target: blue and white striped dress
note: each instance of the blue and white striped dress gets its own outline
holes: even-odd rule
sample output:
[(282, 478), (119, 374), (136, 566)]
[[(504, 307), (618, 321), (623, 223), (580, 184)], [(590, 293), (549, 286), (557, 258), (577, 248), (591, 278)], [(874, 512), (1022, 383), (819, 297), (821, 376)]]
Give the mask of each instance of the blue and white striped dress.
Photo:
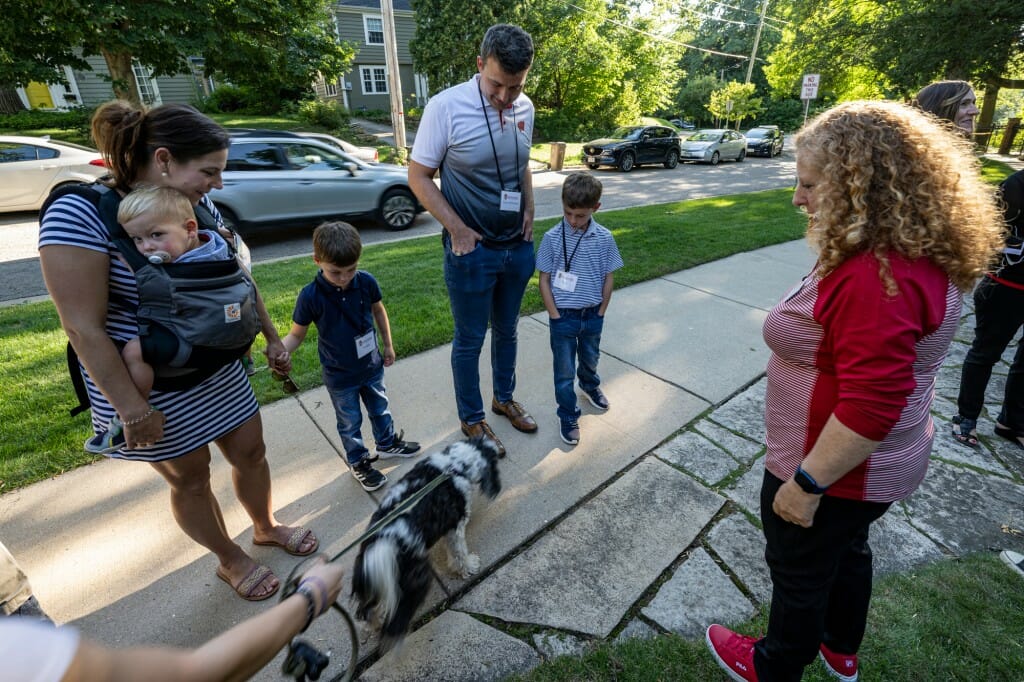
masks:
[[(241, 363), (236, 361), (224, 367), (202, 383), (188, 390), (173, 392), (152, 391), (149, 402), (165, 414), (164, 439), (150, 447), (119, 451), (110, 456), (115, 458), (150, 462), (170, 459), (187, 454), (225, 435), (243, 424), (257, 413), (259, 407)], [(138, 335), (138, 327), (135, 315), (138, 301), (134, 274), (122, 261), (95, 206), (83, 197), (71, 194), (58, 198), (41, 218), (39, 246), (60, 245), (71, 246), (108, 254), (110, 262), (106, 333), (115, 341), (124, 342)], [(82, 367), (92, 407), (92, 424), (97, 433), (105, 428), (115, 411)], [(221, 217), (205, 195), (202, 201), (219, 221)]]

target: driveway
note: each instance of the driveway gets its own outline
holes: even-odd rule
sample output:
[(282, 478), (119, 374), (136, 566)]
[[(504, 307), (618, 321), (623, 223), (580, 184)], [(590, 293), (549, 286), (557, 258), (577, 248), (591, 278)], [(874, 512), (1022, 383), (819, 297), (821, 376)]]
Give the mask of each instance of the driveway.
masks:
[[(725, 163), (715, 167), (681, 163), (676, 169), (668, 170), (659, 166), (641, 167), (626, 174), (610, 168), (593, 171), (604, 187), (601, 209), (608, 210), (792, 186), (795, 178), (795, 159), (789, 149), (775, 159), (751, 158), (742, 163)], [(0, 215), (0, 302), (14, 303), (46, 295), (39, 267), (36, 246), (38, 215), (32, 211)], [(256, 263), (310, 254), (311, 227), (283, 230), (268, 230), (246, 238)], [(560, 188), (565, 176), (575, 168), (569, 168), (561, 172), (543, 171), (533, 173), (537, 218), (561, 216)], [(365, 245), (440, 233), (441, 225), (426, 212), (419, 216), (411, 228), (401, 232), (393, 232), (372, 224), (357, 224)]]

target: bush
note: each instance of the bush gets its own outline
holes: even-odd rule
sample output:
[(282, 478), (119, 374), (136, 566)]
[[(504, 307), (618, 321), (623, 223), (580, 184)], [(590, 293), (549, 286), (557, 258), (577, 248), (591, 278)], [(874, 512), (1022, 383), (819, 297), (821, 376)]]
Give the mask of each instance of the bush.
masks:
[(221, 85), (204, 99), (202, 110), (209, 113), (250, 113), (255, 103), (252, 92), (246, 88), (230, 85)]
[(335, 101), (327, 101), (315, 99), (300, 102), (296, 113), (298, 118), (306, 124), (336, 131), (347, 126), (349, 122), (349, 114)]
[(0, 114), (0, 129), (17, 131), (26, 130), (47, 129), (76, 130), (88, 132), (93, 109), (88, 107), (77, 107), (64, 111), (26, 110), (11, 114)]

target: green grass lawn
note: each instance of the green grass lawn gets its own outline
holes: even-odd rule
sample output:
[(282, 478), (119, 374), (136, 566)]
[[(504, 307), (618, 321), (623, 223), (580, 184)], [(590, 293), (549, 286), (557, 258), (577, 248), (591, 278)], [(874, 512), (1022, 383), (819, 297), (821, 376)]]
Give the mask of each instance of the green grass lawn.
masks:
[[(865, 638), (859, 654), (861, 680), (921, 682), (935, 680), (1024, 680), (1024, 581), (993, 555), (973, 555), (962, 559), (941, 561), (910, 573), (887, 576), (876, 583)], [(527, 682), (709, 682), (727, 679), (707, 650), (703, 639), (689, 640), (673, 635), (663, 635), (650, 640), (630, 640), (618, 645), (603, 644), (582, 658), (563, 657), (549, 661), (518, 679)], [(735, 627), (741, 633), (757, 636), (766, 632), (768, 611), (764, 610), (756, 618)], [(817, 660), (807, 668), (803, 679), (807, 682), (827, 682), (832, 679)]]
[[(0, 491), (9, 491), (93, 460), (80, 447), (89, 433), (89, 415), (67, 416), (74, 399), (63, 356), (66, 339), (50, 301), (0, 308), (0, 389), (5, 397), (0, 403)], [(806, 219), (790, 205), (790, 190), (771, 191), (599, 213), (601, 222), (614, 232), (626, 266), (616, 273), (616, 286), (622, 287), (750, 249), (798, 238), (803, 234)], [(436, 235), (386, 244), (369, 245), (364, 251), (360, 266), (376, 275), (382, 286), (399, 357), (408, 356), (451, 341), (453, 331), (442, 269), (442, 252)], [(306, 257), (255, 266), (254, 273), (271, 315), (282, 331), (287, 330), (296, 294), (315, 274), (315, 265)], [(295, 355), (293, 377), (303, 388), (321, 384), (313, 328), (309, 338)], [(264, 404), (284, 397), (281, 387), (264, 371), (252, 378), (259, 400)], [(543, 310), (535, 276), (528, 288), (523, 303), (524, 315)], [(538, 238), (557, 221), (551, 219), (537, 222)]]

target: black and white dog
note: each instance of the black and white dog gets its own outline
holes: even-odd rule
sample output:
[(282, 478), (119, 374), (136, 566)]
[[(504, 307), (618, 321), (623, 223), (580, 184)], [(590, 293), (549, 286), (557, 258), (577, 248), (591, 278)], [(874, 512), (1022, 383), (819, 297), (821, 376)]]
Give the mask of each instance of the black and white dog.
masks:
[(444, 536), (446, 540), (449, 567), (456, 576), (465, 578), (479, 571), (479, 558), (468, 551), (465, 535), (471, 509), (473, 484), (477, 484), (483, 493), (493, 499), (501, 490), (497, 466), (498, 452), (495, 443), (488, 438), (479, 437), (452, 444), (418, 462), (413, 469), (390, 489), (371, 518), (372, 525), (441, 474), (448, 473), (451, 477), (423, 497), (416, 505), (362, 543), (354, 565), (352, 593), (358, 603), (356, 614), (361, 620), (370, 620), (379, 631), (386, 649), (403, 639), (416, 611), (426, 598), (430, 586), (429, 549)]

